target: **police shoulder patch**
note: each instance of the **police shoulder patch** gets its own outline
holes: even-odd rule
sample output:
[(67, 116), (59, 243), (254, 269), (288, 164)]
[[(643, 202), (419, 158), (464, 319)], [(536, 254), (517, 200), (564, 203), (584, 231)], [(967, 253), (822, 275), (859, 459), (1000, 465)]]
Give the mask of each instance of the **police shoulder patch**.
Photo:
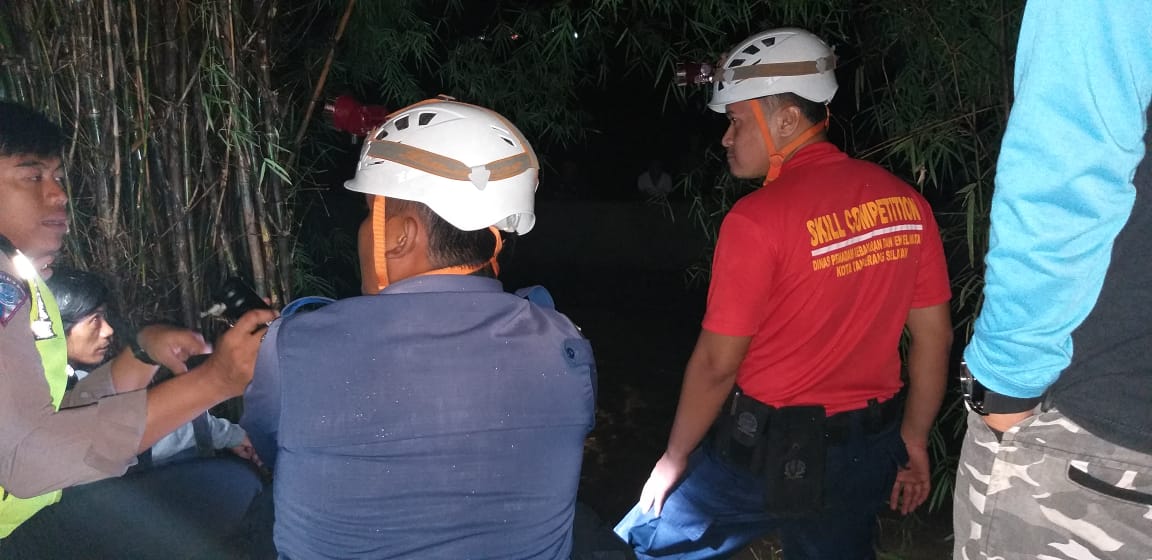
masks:
[(0, 271), (0, 327), (6, 327), (7, 325), (28, 299), (28, 294), (23, 281), (19, 280), (6, 272)]

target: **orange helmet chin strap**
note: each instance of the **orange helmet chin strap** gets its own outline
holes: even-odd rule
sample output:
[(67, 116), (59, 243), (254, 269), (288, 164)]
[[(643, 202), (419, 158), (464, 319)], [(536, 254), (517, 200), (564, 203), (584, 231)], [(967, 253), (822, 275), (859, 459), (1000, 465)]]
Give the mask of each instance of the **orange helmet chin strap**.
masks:
[(418, 276), (436, 274), (449, 274), (468, 275), (480, 270), (487, 266), (491, 266), (494, 275), (498, 276), (499, 272), (499, 266), (497, 261), (497, 257), (502, 250), (503, 244), (502, 237), (499, 230), (495, 227), (488, 227), (489, 231), (492, 232), (495, 238), (495, 247), (493, 256), (487, 261), (482, 263), (470, 265), (456, 265), (433, 270), (419, 274)]
[(386, 196), (376, 195), (370, 208), (372, 255), (375, 280), (378, 290), (382, 290), (390, 284), (387, 265), (385, 235), (386, 211)]
[[(385, 234), (386, 212), (386, 203), (387, 197), (378, 195), (373, 197), (373, 201), (370, 208), (371, 232), (371, 252), (373, 263), (372, 269), (375, 276), (375, 284), (379, 291), (387, 287), (390, 283), (387, 264)], [(503, 241), (499, 230), (495, 227), (488, 227), (495, 238), (495, 246), (493, 254), (489, 260), (482, 263), (471, 265), (456, 265), (428, 271), (417, 275), (444, 274), (468, 275), (480, 270), (487, 266), (491, 266), (494, 275), (499, 275), (499, 267), (497, 259), (503, 247)]]
[(768, 124), (761, 107), (761, 103), (757, 100), (753, 100), (752, 109), (769, 153), (769, 166), (763, 186), (778, 178), (785, 162), (801, 145), (821, 133), (827, 128), (831, 114), (829, 112), (824, 121), (814, 124), (795, 138), (781, 149), (777, 151), (775, 144), (769, 131)]

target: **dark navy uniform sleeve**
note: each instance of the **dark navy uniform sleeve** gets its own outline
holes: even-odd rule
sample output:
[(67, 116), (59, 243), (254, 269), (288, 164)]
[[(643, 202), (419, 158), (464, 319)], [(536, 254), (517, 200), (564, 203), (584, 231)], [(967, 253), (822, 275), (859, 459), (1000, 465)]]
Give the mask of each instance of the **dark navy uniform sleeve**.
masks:
[(253, 379), (244, 396), (244, 412), (240, 424), (247, 432), (254, 448), (265, 465), (269, 468), (274, 468), (278, 449), (281, 397), (281, 371), (279, 365), (279, 354), (277, 349), (280, 330), (283, 320), (277, 320), (269, 327), (259, 350)]

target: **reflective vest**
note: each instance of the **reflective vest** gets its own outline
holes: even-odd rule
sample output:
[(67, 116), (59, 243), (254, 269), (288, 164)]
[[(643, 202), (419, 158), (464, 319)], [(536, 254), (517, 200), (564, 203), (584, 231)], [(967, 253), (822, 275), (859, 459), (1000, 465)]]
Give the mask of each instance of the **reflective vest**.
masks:
[[(56, 301), (42, 279), (37, 274), (27, 280), (30, 296), (30, 315), (33, 335), (43, 366), (45, 378), (49, 386), (53, 407), (58, 410), (67, 385), (67, 348), (63, 325)], [(59, 501), (62, 491), (57, 490), (35, 497), (23, 499), (10, 495), (0, 486), (0, 496), (4, 497), (0, 503), (0, 539), (8, 536), (13, 530), (40, 510)], [(18, 254), (14, 260), (24, 258)]]

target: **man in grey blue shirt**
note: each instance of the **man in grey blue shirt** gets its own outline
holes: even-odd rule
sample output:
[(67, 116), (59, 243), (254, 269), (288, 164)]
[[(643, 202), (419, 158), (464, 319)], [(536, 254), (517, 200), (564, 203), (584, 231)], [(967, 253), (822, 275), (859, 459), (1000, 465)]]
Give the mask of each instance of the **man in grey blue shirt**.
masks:
[(262, 346), (242, 422), (262, 458), (275, 471), (275, 543), (282, 558), (568, 558), (572, 544), (572, 526), (584, 439), (594, 419), (595, 369), (590, 345), (567, 318), (545, 305), (505, 292), (495, 276), (503, 232), (526, 233), (534, 226), (533, 204), (539, 166), (532, 148), (513, 125), (491, 110), (447, 100), (429, 100), (398, 111), (366, 139), (356, 176), (346, 187), (366, 194), (371, 212), (360, 228), (359, 242), (364, 295), (273, 323)]
[(1152, 4), (1137, 0), (1032, 0), (1026, 5), (1017, 51), (1014, 102), (997, 167), (983, 307), (964, 355), (967, 363), (963, 384), (971, 411), (954, 494), (955, 558), (1147, 559), (1152, 556), (1152, 325), (1152, 160), (1148, 156), (1152, 85)]

